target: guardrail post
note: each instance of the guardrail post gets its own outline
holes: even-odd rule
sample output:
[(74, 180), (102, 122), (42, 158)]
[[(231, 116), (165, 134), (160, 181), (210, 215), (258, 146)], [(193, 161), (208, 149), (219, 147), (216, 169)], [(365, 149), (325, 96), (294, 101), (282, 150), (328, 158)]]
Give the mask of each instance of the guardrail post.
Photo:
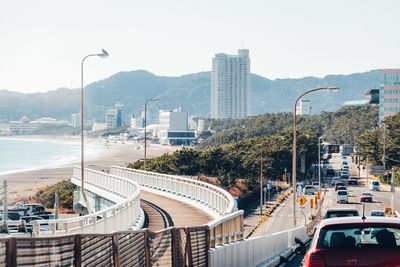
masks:
[(146, 263), (146, 267), (151, 267), (151, 261), (150, 248), (149, 235), (149, 231), (148, 229), (144, 231), (145, 239), (145, 253)]
[(186, 253), (187, 263), (189, 267), (192, 267), (193, 265), (192, 247), (191, 244), (190, 227), (188, 227), (185, 229), (186, 237)]
[(174, 228), (170, 229), (171, 233), (171, 248), (172, 256), (171, 254), (172, 265), (173, 267), (178, 266), (177, 263), (177, 251), (176, 247), (177, 245), (176, 234), (176, 230), (177, 229)]
[(208, 252), (210, 249), (210, 230), (208, 226), (206, 226), (206, 239), (205, 237), (206, 243), (206, 247), (205, 251), (206, 255), (206, 262), (205, 266), (209, 266), (209, 261)]
[(119, 251), (119, 238), (118, 233), (115, 233), (114, 232), (112, 241), (113, 249), (114, 267), (118, 267), (120, 266)]
[(10, 237), (8, 241), (8, 248), (7, 259), (8, 265), (6, 266), (15, 267), (17, 266), (17, 239), (13, 237)]
[(75, 262), (75, 267), (80, 267), (82, 266), (82, 262), (81, 245), (81, 236), (82, 235), (78, 234), (76, 235), (75, 236), (74, 254)]

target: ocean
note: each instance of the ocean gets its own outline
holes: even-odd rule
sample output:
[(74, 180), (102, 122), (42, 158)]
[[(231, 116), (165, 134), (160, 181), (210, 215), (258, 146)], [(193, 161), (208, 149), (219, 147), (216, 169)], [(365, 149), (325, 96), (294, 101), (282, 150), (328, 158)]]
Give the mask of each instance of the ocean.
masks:
[[(61, 141), (48, 140), (0, 138), (0, 175), (22, 171), (56, 167), (61, 165), (80, 161), (80, 143), (65, 142)], [(85, 158), (90, 158), (103, 151), (104, 147), (100, 145), (85, 144)]]

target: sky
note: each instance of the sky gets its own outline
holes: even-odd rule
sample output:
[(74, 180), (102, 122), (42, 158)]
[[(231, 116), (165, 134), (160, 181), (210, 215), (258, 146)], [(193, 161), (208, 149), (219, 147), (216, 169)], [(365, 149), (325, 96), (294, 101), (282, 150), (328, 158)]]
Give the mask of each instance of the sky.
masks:
[(245, 48), (250, 50), (251, 72), (271, 79), (282, 78), (298, 78), (306, 76), (322, 77), (329, 74), (348, 74), (382, 68), (398, 68), (400, 64), (400, 36), (399, 32), (400, 18), (400, 0), (336, 0), (332, 1), (310, 0), (245, 0), (158, 0), (117, 0), (113, 1), (105, 0), (1, 0), (0, 5), (0, 89), (27, 93), (54, 90), (60, 87), (79, 88), (81, 81), (81, 61), (87, 54), (100, 53), (103, 48), (111, 55), (107, 58), (91, 57), (84, 62), (84, 85), (103, 79), (121, 71), (147, 70), (157, 75), (175, 76), (211, 70), (211, 61), (215, 53), (237, 54), (237, 49)]

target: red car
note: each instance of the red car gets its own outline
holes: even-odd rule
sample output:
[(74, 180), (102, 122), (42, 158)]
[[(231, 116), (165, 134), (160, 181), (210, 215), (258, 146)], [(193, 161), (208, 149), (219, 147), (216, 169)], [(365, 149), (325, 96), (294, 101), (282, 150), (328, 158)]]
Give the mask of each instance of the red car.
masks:
[(372, 196), (373, 195), (367, 192), (363, 193), (360, 196), (360, 202), (371, 202), (373, 201)]
[(342, 217), (322, 220), (317, 229), (309, 249), (304, 258), (302, 263), (304, 267), (345, 266), (400, 266), (400, 220), (396, 218), (380, 217)]

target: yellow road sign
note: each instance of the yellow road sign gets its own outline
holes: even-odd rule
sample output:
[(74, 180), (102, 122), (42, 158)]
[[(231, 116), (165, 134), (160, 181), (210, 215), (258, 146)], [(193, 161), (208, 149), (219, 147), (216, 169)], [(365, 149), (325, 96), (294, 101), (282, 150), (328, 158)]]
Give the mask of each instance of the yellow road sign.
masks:
[(297, 202), (301, 205), (299, 206), (303, 206), (307, 201), (308, 200), (304, 197), (297, 199)]

